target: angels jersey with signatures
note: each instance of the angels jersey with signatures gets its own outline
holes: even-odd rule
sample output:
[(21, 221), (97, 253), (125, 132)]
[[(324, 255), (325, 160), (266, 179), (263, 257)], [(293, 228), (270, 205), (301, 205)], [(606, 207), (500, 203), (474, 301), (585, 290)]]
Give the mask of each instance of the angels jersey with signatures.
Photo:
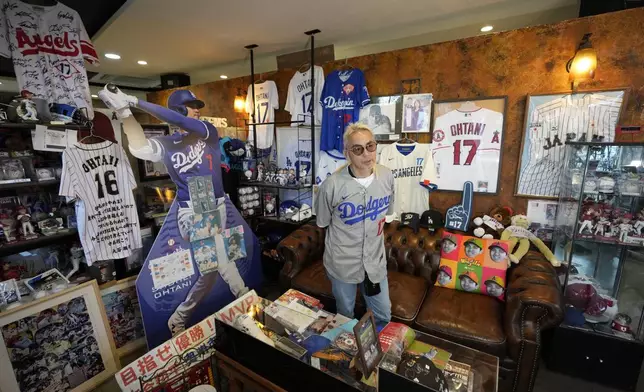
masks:
[(142, 247), (142, 242), (135, 199), (132, 191), (137, 185), (127, 156), (121, 146), (110, 141), (93, 144), (83, 144), (77, 143), (65, 150), (63, 154), (63, 164), (59, 195), (77, 199), (83, 203), (77, 203), (77, 215), (78, 231), (85, 254), (88, 265), (96, 261), (125, 258), (131, 255), (134, 250)]
[[(255, 114), (254, 123), (269, 123), (274, 122), (274, 110), (279, 108), (278, 91), (274, 81), (266, 81), (261, 83), (255, 83), (254, 88), (255, 99), (254, 102), (255, 106), (253, 109), (252, 86), (249, 84), (246, 102), (246, 112), (250, 114)], [(256, 148), (261, 149), (266, 149), (272, 146), (274, 137), (274, 125), (257, 125), (256, 128), (257, 137)], [(253, 126), (249, 127), (249, 135), (248, 140), (252, 143), (254, 139)]]
[[(291, 114), (291, 121), (305, 121), (305, 125), (310, 125), (310, 115), (315, 105), (315, 125), (320, 125), (322, 117), (322, 107), (319, 101), (324, 87), (324, 73), (322, 67), (315, 65), (314, 70), (315, 88), (314, 95), (311, 86), (311, 71), (310, 67), (306, 72), (296, 72), (289, 84), (286, 104), (284, 109)], [(294, 123), (290, 126), (298, 126), (298, 123)]]
[(98, 64), (98, 56), (78, 13), (60, 2), (53, 6), (39, 7), (17, 0), (0, 0), (0, 56), (12, 58), (19, 89), (31, 92), (35, 97), (44, 99), (51, 103), (67, 104), (79, 108), (86, 108), (88, 117), (93, 120), (93, 110), (84, 59), (93, 64)]
[(441, 116), (437, 117), (435, 121), (431, 148), (438, 176), (436, 182), (438, 189), (451, 190), (462, 190), (465, 182), (470, 181), (474, 184), (474, 191), (496, 193), (498, 185), (501, 147), (503, 132), (503, 115), (498, 112), (483, 108), (472, 111), (453, 110)]
[(429, 144), (404, 144), (394, 143), (384, 147), (380, 155), (379, 163), (391, 170), (393, 174), (396, 198), (394, 200), (393, 212), (401, 216), (403, 212), (412, 212), (421, 214), (429, 208), (429, 189), (422, 185), (424, 182), (435, 183), (437, 176)]

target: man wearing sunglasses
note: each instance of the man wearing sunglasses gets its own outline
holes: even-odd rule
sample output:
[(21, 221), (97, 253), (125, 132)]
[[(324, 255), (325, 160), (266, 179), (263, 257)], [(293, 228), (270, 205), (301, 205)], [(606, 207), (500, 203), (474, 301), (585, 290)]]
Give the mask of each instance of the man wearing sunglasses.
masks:
[(338, 313), (353, 318), (356, 295), (356, 286), (359, 285), (368, 307), (373, 313), (378, 324), (385, 324), (391, 320), (391, 312), (387, 276), (387, 266), (383, 233), (385, 221), (385, 215), (393, 213), (394, 179), (391, 171), (386, 167), (376, 164), (377, 146), (371, 129), (361, 124), (350, 124), (344, 134), (344, 153), (348, 160), (349, 164), (341, 168), (325, 180), (320, 187), (315, 204), (317, 221), (318, 226), (327, 228), (325, 240), (324, 265), (330, 279)]

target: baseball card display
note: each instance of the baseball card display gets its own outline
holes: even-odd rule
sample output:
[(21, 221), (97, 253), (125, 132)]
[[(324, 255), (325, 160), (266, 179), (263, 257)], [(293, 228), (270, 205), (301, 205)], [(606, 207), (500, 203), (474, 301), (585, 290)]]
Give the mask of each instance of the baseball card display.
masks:
[(47, 7), (33, 5), (17, 0), (0, 0), (0, 56), (12, 59), (20, 91), (28, 91), (35, 98), (43, 99), (50, 103), (64, 104), (86, 109), (88, 118), (93, 119), (93, 109), (85, 64), (85, 60), (95, 65), (99, 63), (98, 56), (79, 15), (76, 11), (59, 2)]
[(244, 240), (243, 236), (244, 230), (243, 226), (238, 226), (230, 229), (226, 229), (223, 233), (224, 243), (226, 251), (229, 261), (234, 261), (246, 257), (246, 253)]
[(499, 186), (498, 182), (500, 173), (502, 144), (504, 136), (504, 116), (507, 97), (501, 97), (464, 101), (434, 102), (434, 123), (431, 147), (436, 168), (438, 189), (458, 191), (462, 189), (465, 182), (470, 181), (474, 184), (474, 192), (489, 193), (497, 193)]
[(216, 206), (216, 201), (214, 196), (212, 178), (209, 176), (198, 176), (196, 177), (192, 177), (188, 179), (188, 185), (190, 197), (192, 204), (193, 212), (196, 214), (200, 214), (215, 210)]
[(433, 95), (431, 94), (412, 94), (403, 96), (402, 127), (402, 133), (409, 133), (430, 132), (430, 123)]
[(404, 212), (412, 212), (420, 215), (429, 208), (429, 188), (423, 184), (434, 184), (437, 178), (435, 167), (429, 144), (422, 144), (416, 143), (408, 144), (395, 143), (384, 146), (379, 159), (380, 164), (389, 168), (393, 172), (395, 190), (394, 211), (399, 217)]
[(77, 143), (65, 150), (63, 154), (63, 167), (59, 195), (77, 199), (82, 203), (76, 203), (76, 213), (78, 221), (79, 234), (88, 266), (97, 261), (125, 258), (131, 255), (134, 249), (142, 248), (141, 237), (136, 204), (132, 190), (137, 186), (129, 161), (122, 147), (110, 141), (106, 141), (94, 144), (85, 144)]
[[(274, 81), (265, 81), (254, 85), (254, 100), (252, 95), (253, 93), (252, 86), (249, 86), (246, 101), (246, 112), (251, 115), (254, 115), (254, 121), (251, 117), (251, 121), (258, 123), (269, 123), (274, 122), (274, 110), (279, 108), (279, 101), (277, 88)], [(256, 131), (257, 135), (256, 148), (261, 149), (266, 149), (271, 147), (273, 143), (274, 133), (274, 125), (256, 125)], [(249, 135), (248, 140), (252, 143), (254, 139), (253, 125), (249, 129)]]
[[(310, 116), (315, 106), (315, 125), (320, 125), (322, 117), (322, 107), (319, 100), (322, 95), (325, 82), (323, 69), (319, 66), (314, 66), (315, 89), (314, 94), (311, 85), (311, 68), (304, 72), (296, 72), (289, 84), (287, 99), (284, 110), (288, 111), (291, 115), (291, 121), (305, 121), (304, 125), (310, 125)], [(290, 126), (298, 126), (298, 123), (294, 123)]]
[(559, 176), (564, 167), (565, 145), (566, 141), (613, 142), (615, 137), (615, 130), (622, 110), (626, 90), (607, 91), (585, 92), (570, 94), (556, 94), (528, 96), (526, 109), (524, 133), (522, 141), (521, 158), (517, 179), (516, 195), (521, 196), (556, 198), (559, 194)]

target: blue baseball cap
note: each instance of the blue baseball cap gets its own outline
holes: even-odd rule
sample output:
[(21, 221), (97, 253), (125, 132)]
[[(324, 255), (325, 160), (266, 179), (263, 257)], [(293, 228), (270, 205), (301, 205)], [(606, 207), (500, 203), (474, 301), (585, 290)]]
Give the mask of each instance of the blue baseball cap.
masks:
[(204, 102), (200, 100), (196, 97), (194, 93), (189, 90), (181, 89), (183, 90), (177, 90), (172, 93), (168, 99), (167, 106), (170, 108), (185, 106), (189, 106), (196, 109), (200, 109), (205, 106)]

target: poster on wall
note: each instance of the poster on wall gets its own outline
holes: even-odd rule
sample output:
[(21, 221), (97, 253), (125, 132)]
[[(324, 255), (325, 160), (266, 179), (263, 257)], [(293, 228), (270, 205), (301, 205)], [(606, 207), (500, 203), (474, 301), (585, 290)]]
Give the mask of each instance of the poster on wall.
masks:
[(136, 277), (132, 277), (117, 282), (113, 285), (101, 291), (101, 294), (107, 317), (117, 351), (117, 355), (121, 357), (145, 346), (144, 332), (142, 319), (135, 284)]
[(0, 384), (3, 392), (36, 391), (61, 392), (72, 390), (81, 392), (95, 390), (97, 386), (113, 375), (120, 368), (111, 334), (106, 323), (105, 311), (98, 298), (99, 293), (96, 281), (91, 281), (48, 297), (43, 298), (6, 312), (0, 315), (0, 329), (2, 337), (0, 341)]
[(507, 104), (507, 97), (490, 97), (486, 98), (443, 101), (434, 101), (433, 106), (434, 115), (431, 148), (437, 173), (436, 183), (439, 191), (462, 191), (466, 182), (472, 182), (476, 193), (497, 194), (500, 188), (499, 181), (501, 166), (505, 124), (505, 112)]
[(626, 101), (626, 89), (578, 92), (574, 94), (566, 93), (527, 96), (527, 100), (519, 169), (517, 175), (515, 195), (542, 198), (557, 198), (559, 191), (559, 177), (564, 167), (565, 149), (565, 142), (610, 142), (614, 141), (616, 128)]
[(371, 97), (371, 104), (367, 105), (360, 109), (359, 122), (367, 125), (373, 132), (376, 140), (398, 140), (401, 130), (401, 120), (400, 115), (402, 108), (402, 95), (396, 95), (394, 96), (389, 96)]
[(402, 133), (415, 133), (430, 132), (431, 114), (433, 94), (411, 94), (403, 96), (402, 125)]

